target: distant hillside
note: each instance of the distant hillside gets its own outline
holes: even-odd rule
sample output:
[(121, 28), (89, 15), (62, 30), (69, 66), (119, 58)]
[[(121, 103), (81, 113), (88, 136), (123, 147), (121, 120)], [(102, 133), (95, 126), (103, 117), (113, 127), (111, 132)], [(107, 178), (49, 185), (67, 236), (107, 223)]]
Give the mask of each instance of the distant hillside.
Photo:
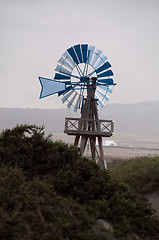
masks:
[[(102, 119), (113, 119), (115, 122), (115, 133), (127, 133), (129, 134), (134, 133), (145, 135), (153, 135), (157, 136), (159, 133), (159, 101), (150, 101), (148, 102), (143, 102), (135, 104), (107, 104), (101, 112), (100, 117)], [(44, 125), (47, 132), (62, 132), (64, 128), (64, 121), (65, 117), (79, 117), (79, 114), (72, 112), (70, 113), (67, 108), (63, 109), (32, 109), (4, 108), (0, 108), (0, 130), (7, 128), (11, 128), (18, 124), (31, 124)]]
[(104, 119), (113, 119), (115, 122), (115, 131), (118, 133), (134, 133), (146, 135), (153, 135), (158, 136), (159, 134), (159, 101), (150, 101), (148, 102), (143, 102), (135, 104), (113, 104), (107, 105), (101, 115)]

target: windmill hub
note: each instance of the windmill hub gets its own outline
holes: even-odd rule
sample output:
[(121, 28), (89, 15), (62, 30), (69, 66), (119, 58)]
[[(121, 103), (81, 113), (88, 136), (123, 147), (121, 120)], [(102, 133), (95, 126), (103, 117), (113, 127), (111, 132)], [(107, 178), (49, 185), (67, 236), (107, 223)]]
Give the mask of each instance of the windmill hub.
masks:
[(81, 82), (86, 82), (86, 80), (87, 76), (81, 76), (80, 79)]
[[(111, 69), (111, 64), (107, 61), (107, 57), (103, 54), (101, 50), (87, 44), (78, 44), (66, 50), (58, 61), (58, 64), (55, 70), (56, 71), (54, 79), (39, 77), (42, 88), (40, 95), (40, 99), (57, 93), (59, 97), (62, 96), (62, 101), (63, 103), (67, 102), (67, 106), (69, 109), (73, 106), (74, 111), (81, 110), (81, 118), (65, 118), (65, 128), (64, 132), (70, 135), (74, 135), (76, 136), (74, 144), (77, 147), (81, 136), (80, 149), (81, 155), (83, 155), (88, 139), (90, 142), (91, 152), (92, 158), (96, 159), (96, 155), (99, 159), (95, 161), (107, 169), (102, 142), (102, 137), (109, 137), (113, 135), (114, 127), (114, 122), (111, 120), (100, 120), (98, 117), (98, 112), (105, 104), (105, 102), (109, 100), (109, 96), (112, 92), (112, 89), (115, 84), (113, 78), (113, 73)], [(97, 150), (96, 143), (96, 137), (98, 141), (99, 151)]]

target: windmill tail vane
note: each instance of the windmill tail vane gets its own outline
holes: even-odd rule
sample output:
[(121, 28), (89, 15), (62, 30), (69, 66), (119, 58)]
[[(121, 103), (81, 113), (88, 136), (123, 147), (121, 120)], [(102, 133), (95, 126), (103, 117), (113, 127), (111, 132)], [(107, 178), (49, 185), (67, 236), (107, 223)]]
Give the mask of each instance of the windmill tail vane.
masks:
[(38, 77), (42, 88), (41, 89), (40, 98), (44, 98), (57, 93), (59, 97), (62, 96), (62, 102), (67, 102), (67, 107), (69, 108), (73, 106), (75, 112), (82, 108), (83, 102), (85, 97), (87, 97), (87, 90), (88, 86), (87, 81), (91, 82), (94, 77), (97, 79), (96, 84), (96, 94), (95, 96), (98, 101), (98, 105), (102, 108), (105, 104), (105, 102), (109, 100), (109, 96), (112, 92), (112, 87), (116, 84), (112, 78), (113, 77), (113, 73), (111, 69), (111, 65), (108, 61), (106, 56), (102, 52), (101, 50), (97, 49), (93, 46), (86, 44), (79, 44), (67, 49), (58, 61), (57, 67), (55, 69), (56, 73), (55, 74), (54, 79), (50, 79), (42, 77)]

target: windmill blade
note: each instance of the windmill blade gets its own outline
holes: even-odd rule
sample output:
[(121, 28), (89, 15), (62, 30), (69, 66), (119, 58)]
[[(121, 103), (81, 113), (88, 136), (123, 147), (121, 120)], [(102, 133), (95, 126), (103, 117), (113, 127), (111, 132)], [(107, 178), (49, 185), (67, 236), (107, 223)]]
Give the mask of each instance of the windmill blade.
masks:
[(111, 67), (111, 65), (108, 61), (101, 66), (95, 70), (97, 74), (98, 73), (99, 73)]
[(106, 92), (112, 93), (112, 88), (111, 88), (107, 86), (99, 85), (97, 86), (101, 88)]
[(67, 105), (68, 108), (70, 109), (70, 108), (73, 103), (73, 102), (75, 99), (77, 95), (77, 93), (76, 91), (74, 95)]
[(82, 115), (84, 104), (84, 97), (82, 95), (81, 103), (82, 101), (80, 108), (81, 106), (81, 113)]
[(98, 79), (98, 81), (97, 86), (98, 84), (99, 83), (100, 83), (108, 85), (116, 85), (113, 80), (112, 78), (107, 78), (109, 79)]
[(113, 70), (108, 70), (96, 76), (99, 78), (104, 77), (114, 76), (112, 75), (114, 75), (112, 71)]
[(58, 64), (56, 68), (55, 67), (55, 71), (62, 72), (60, 73), (69, 74), (67, 75), (71, 76), (71, 72)]
[(74, 61), (78, 66), (79, 62), (76, 55), (73, 47), (70, 48), (66, 50), (68, 51), (68, 52)]
[(74, 91), (75, 90), (72, 90), (65, 95), (63, 95), (65, 96), (61, 99), (63, 103), (71, 96)]
[(93, 68), (96, 62), (100, 56), (102, 52), (101, 50), (97, 49), (93, 52), (95, 53), (93, 58), (91, 62), (91, 66), (92, 64)]
[(99, 90), (97, 88), (97, 92), (107, 101), (109, 101), (109, 97), (105, 94)]
[(74, 108), (74, 112), (77, 112), (77, 109), (80, 109), (81, 103), (82, 99), (83, 101), (83, 97), (84, 96), (80, 95), (79, 96), (76, 103)]
[(58, 91), (58, 96), (63, 95), (61, 94), (65, 95), (68, 91), (72, 90), (72, 86), (68, 86), (70, 87), (66, 87), (65, 90), (63, 90), (59, 92)]
[(97, 95), (98, 94), (95, 94), (95, 98), (99, 100), (98, 101), (102, 108), (103, 108), (105, 104), (104, 103)]
[(61, 65), (62, 63), (62, 66), (66, 67), (70, 70), (72, 71), (74, 67), (72, 67), (62, 56), (58, 61)]
[(75, 105), (74, 108), (74, 112), (77, 112), (77, 110), (79, 107), (80, 95), (79, 95)]
[(55, 73), (55, 75), (54, 79), (61, 80), (70, 80), (70, 76), (57, 73)]
[(100, 67), (102, 63), (103, 64), (107, 59), (107, 57), (103, 54), (102, 54), (94, 66), (94, 69), (96, 69)]
[(89, 46), (88, 51), (88, 56), (87, 63), (90, 64), (90, 63), (92, 59), (92, 58), (95, 48), (94, 46)]
[(40, 95), (40, 98), (42, 98), (46, 97), (50, 95), (52, 95), (59, 92), (60, 91), (65, 90), (65, 83), (64, 83), (50, 79), (44, 78), (43, 77), (39, 77), (39, 80), (42, 87)]
[(77, 55), (79, 62), (82, 63), (83, 62), (81, 50), (80, 44), (77, 45), (76, 46), (75, 44), (74, 49)]
[(88, 48), (88, 44), (81, 44), (81, 49), (83, 58), (83, 62), (86, 63), (87, 61)]
[(74, 68), (76, 65), (75, 63), (67, 51), (62, 55), (65, 59), (65, 60), (69, 61), (69, 62)]
[[(111, 67), (111, 65), (107, 60), (107, 62), (103, 64), (103, 65), (91, 72), (88, 76), (89, 77), (96, 72), (97, 73), (99, 73)], [(95, 68), (95, 67), (94, 66), (94, 68)]]

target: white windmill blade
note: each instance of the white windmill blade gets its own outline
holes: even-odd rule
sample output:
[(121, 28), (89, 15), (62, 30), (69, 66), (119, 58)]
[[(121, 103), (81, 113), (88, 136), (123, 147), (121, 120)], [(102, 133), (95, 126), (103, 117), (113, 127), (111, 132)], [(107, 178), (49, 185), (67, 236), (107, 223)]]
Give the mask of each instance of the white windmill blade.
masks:
[(95, 69), (99, 68), (107, 59), (107, 57), (103, 54), (102, 54), (94, 66)]
[(63, 103), (71, 96), (74, 91), (75, 90), (71, 90), (71, 91), (64, 95), (65, 96), (61, 99)]
[(57, 61), (61, 64), (63, 65), (61, 66), (64, 66), (68, 68), (68, 69), (72, 71), (73, 69), (73, 67), (62, 57)]
[(76, 91), (74, 95), (67, 105), (68, 108), (70, 109), (70, 108), (73, 103), (73, 102), (75, 99), (77, 95), (77, 93)]
[(69, 62), (74, 68), (76, 65), (75, 63), (67, 51), (62, 55), (65, 59), (65, 60), (69, 61)]
[(90, 63), (92, 59), (92, 58), (95, 48), (94, 46), (89, 46), (88, 51), (88, 58), (87, 63), (90, 64)]
[(58, 64), (56, 68), (55, 67), (55, 71), (56, 71), (70, 75), (71, 75), (71, 71), (70, 71), (63, 67)]
[(112, 93), (112, 88), (111, 88), (107, 86), (99, 85), (97, 86), (101, 88), (106, 92)]
[(96, 99), (98, 99), (98, 101), (102, 108), (103, 108), (105, 104), (104, 103), (100, 98), (99, 95), (98, 97), (96, 93), (95, 95)]
[(75, 105), (74, 108), (74, 112), (77, 112), (77, 110), (79, 107), (80, 95), (79, 95)]
[(91, 62), (91, 64), (94, 68), (94, 66), (96, 62), (100, 56), (102, 52), (101, 50), (97, 49), (94, 51), (94, 56)]
[(81, 108), (82, 100), (83, 102), (84, 96), (82, 95), (80, 95), (80, 98), (78, 107)]
[(74, 108), (74, 112), (77, 112), (78, 109), (80, 109), (81, 102), (83, 98), (82, 94), (81, 96), (80, 94), (79, 96), (76, 103)]
[(109, 96), (108, 96), (99, 90), (97, 88), (97, 92), (107, 101), (109, 101)]

